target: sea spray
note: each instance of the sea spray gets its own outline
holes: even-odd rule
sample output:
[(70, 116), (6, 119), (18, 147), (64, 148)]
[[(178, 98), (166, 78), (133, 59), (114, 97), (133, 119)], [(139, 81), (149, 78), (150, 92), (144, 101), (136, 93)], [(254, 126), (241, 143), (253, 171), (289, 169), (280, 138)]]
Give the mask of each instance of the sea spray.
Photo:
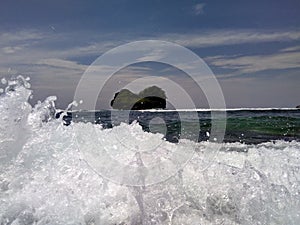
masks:
[(30, 131), (27, 128), (27, 120), (32, 108), (28, 101), (28, 100), (31, 95), (30, 84), (21, 76), (19, 76), (14, 79), (8, 80), (2, 79), (2, 83), (7, 85), (5, 92), (1, 94), (0, 101), (0, 114), (1, 118), (0, 123), (0, 161), (2, 165), (8, 165), (7, 163), (20, 152), (23, 146), (26, 142), (26, 139)]
[[(141, 224), (187, 224), (300, 224), (300, 143), (296, 141), (287, 142), (283, 141), (266, 142), (258, 145), (249, 145), (238, 143), (220, 143), (203, 142), (197, 143), (187, 140), (181, 140), (176, 144), (163, 141), (163, 135), (144, 132), (136, 122), (130, 125), (125, 124), (104, 130), (101, 125), (77, 122), (65, 127), (61, 120), (52, 119), (55, 98), (51, 97), (33, 107), (27, 102), (31, 92), (24, 79), (19, 77), (14, 80), (0, 97), (0, 114), (1, 118), (0, 141), (0, 224)], [(153, 143), (160, 143), (164, 148), (164, 154), (149, 159), (150, 164), (158, 160), (166, 160), (176, 147), (182, 150), (197, 147), (194, 156), (185, 167), (165, 181), (145, 187), (131, 187), (113, 182), (97, 173), (82, 157), (82, 149), (107, 149), (119, 161), (125, 164), (136, 158), (119, 140), (126, 136), (126, 145), (143, 149), (150, 148)], [(206, 157), (209, 149), (222, 145), (217, 157)], [(210, 164), (204, 171), (202, 164)]]

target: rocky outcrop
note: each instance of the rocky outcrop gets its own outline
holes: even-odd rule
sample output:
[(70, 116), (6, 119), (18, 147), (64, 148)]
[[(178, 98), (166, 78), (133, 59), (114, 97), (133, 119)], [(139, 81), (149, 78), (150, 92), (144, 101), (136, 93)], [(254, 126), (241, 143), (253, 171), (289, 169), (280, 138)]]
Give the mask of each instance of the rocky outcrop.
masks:
[(133, 93), (127, 89), (123, 89), (119, 92), (115, 93), (114, 99), (111, 102), (111, 106), (113, 109), (130, 110), (135, 110), (156, 109), (165, 109), (166, 107), (166, 96), (164, 91), (160, 88), (156, 86), (152, 86), (152, 87), (147, 88), (142, 91), (138, 94)]
[(299, 105), (295, 107), (298, 109), (300, 109), (300, 105)]

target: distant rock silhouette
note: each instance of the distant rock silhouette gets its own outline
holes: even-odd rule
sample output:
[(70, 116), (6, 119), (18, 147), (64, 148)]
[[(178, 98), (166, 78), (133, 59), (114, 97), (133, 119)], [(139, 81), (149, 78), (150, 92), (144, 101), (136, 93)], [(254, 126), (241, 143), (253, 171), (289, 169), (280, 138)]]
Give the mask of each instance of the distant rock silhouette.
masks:
[(299, 105), (295, 107), (298, 109), (300, 109), (300, 105)]
[(127, 89), (123, 89), (119, 92), (115, 93), (114, 99), (111, 101), (111, 105), (113, 109), (132, 110), (158, 109), (165, 109), (166, 107), (166, 96), (164, 91), (160, 88), (156, 86), (152, 86), (145, 89), (138, 94), (133, 93), (129, 90)]

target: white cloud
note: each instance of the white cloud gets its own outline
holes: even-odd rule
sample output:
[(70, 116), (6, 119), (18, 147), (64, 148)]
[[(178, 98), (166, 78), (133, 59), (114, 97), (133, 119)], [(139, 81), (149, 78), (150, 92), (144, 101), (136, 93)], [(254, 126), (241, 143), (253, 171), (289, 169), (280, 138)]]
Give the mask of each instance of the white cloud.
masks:
[[(86, 36), (93, 37), (94, 40), (97, 40), (97, 34), (92, 35), (84, 33), (86, 34), (81, 37), (76, 37), (78, 41), (82, 40), (83, 44), (67, 47), (70, 39), (72, 39), (77, 34), (52, 32), (44, 33), (34, 30), (22, 30), (24, 31), (12, 32), (8, 32), (0, 34), (0, 43), (2, 48), (0, 50), (5, 53), (16, 53), (14, 54), (9, 54), (9, 58), (8, 58), (0, 54), (0, 64), (33, 63), (41, 59), (47, 59), (51, 58), (62, 59), (67, 59), (76, 57), (95, 56), (100, 55), (106, 51), (121, 44), (127, 43), (131, 41), (136, 41), (136, 35), (123, 35), (123, 41), (113, 39), (117, 34), (108, 34), (104, 37), (98, 34), (99, 38), (98, 41), (88, 42), (87, 43)], [(282, 41), (287, 42), (300, 40), (300, 31), (275, 31), (271, 32), (252, 30), (212, 30), (208, 31), (182, 34), (170, 33), (172, 34), (155, 35), (152, 39), (171, 41), (187, 47), (196, 48), (229, 45), (266, 42)], [(284, 51), (293, 51), (293, 49), (285, 49)]]
[(290, 52), (299, 51), (300, 50), (300, 46), (295, 46), (287, 48), (286, 48), (279, 50), (282, 52)]
[(138, 59), (136, 60), (138, 61), (142, 61), (140, 62), (147, 61), (159, 61), (157, 62), (161, 61), (165, 56), (166, 58), (166, 54), (163, 49), (159, 50), (154, 50), (149, 54), (146, 56), (142, 57)]
[(223, 56), (207, 57), (206, 60), (212, 65), (225, 69), (230, 69), (235, 71), (234, 75), (238, 74), (253, 73), (261, 71), (270, 70), (276, 70), (293, 69), (300, 68), (300, 52), (289, 52), (285, 53), (279, 53), (268, 55), (243, 56), (235, 56), (233, 57)]
[(38, 30), (17, 30), (19, 31), (9, 32), (4, 32), (0, 34), (0, 41), (1, 45), (8, 45), (12, 46), (18, 43), (26, 43), (31, 42), (36, 40), (40, 40), (44, 38), (45, 38), (45, 34), (37, 31)]
[(68, 60), (65, 60), (53, 58), (48, 58), (50, 59), (42, 59), (40, 60), (35, 64), (40, 65), (44, 65), (54, 67), (62, 68), (66, 69), (79, 70), (83, 71), (88, 67), (85, 65), (79, 64), (76, 62)]
[(199, 3), (195, 5), (194, 8), (194, 12), (197, 16), (198, 15), (204, 14), (204, 8), (206, 4), (204, 3)]
[(186, 34), (169, 34), (162, 36), (163, 39), (171, 41), (187, 47), (206, 47), (226, 45), (232, 45), (252, 43), (258, 43), (269, 42), (282, 41), (286, 42), (293, 41), (300, 41), (300, 31), (282, 31), (266, 32), (254, 30), (214, 30), (212, 31), (208, 31), (200, 33)]
[(21, 46), (6, 46), (8, 47), (3, 47), (2, 50), (3, 53), (7, 54), (11, 54), (23, 49)]

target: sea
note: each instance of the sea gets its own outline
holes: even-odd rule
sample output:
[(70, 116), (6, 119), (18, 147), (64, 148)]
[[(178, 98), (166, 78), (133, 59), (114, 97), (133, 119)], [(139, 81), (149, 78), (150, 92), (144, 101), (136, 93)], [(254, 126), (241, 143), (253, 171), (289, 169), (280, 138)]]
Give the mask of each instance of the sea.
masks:
[(45, 100), (34, 105), (28, 103), (32, 94), (29, 80), (20, 76), (14, 79), (1, 81), (6, 87), (0, 97), (0, 225), (46, 224), (57, 225), (101, 224), (105, 225), (192, 224), (300, 224), (300, 109), (256, 109), (245, 108), (241, 109), (145, 110), (137, 111), (119, 110), (75, 111), (70, 108), (63, 110), (55, 108), (56, 97), (50, 96)]

